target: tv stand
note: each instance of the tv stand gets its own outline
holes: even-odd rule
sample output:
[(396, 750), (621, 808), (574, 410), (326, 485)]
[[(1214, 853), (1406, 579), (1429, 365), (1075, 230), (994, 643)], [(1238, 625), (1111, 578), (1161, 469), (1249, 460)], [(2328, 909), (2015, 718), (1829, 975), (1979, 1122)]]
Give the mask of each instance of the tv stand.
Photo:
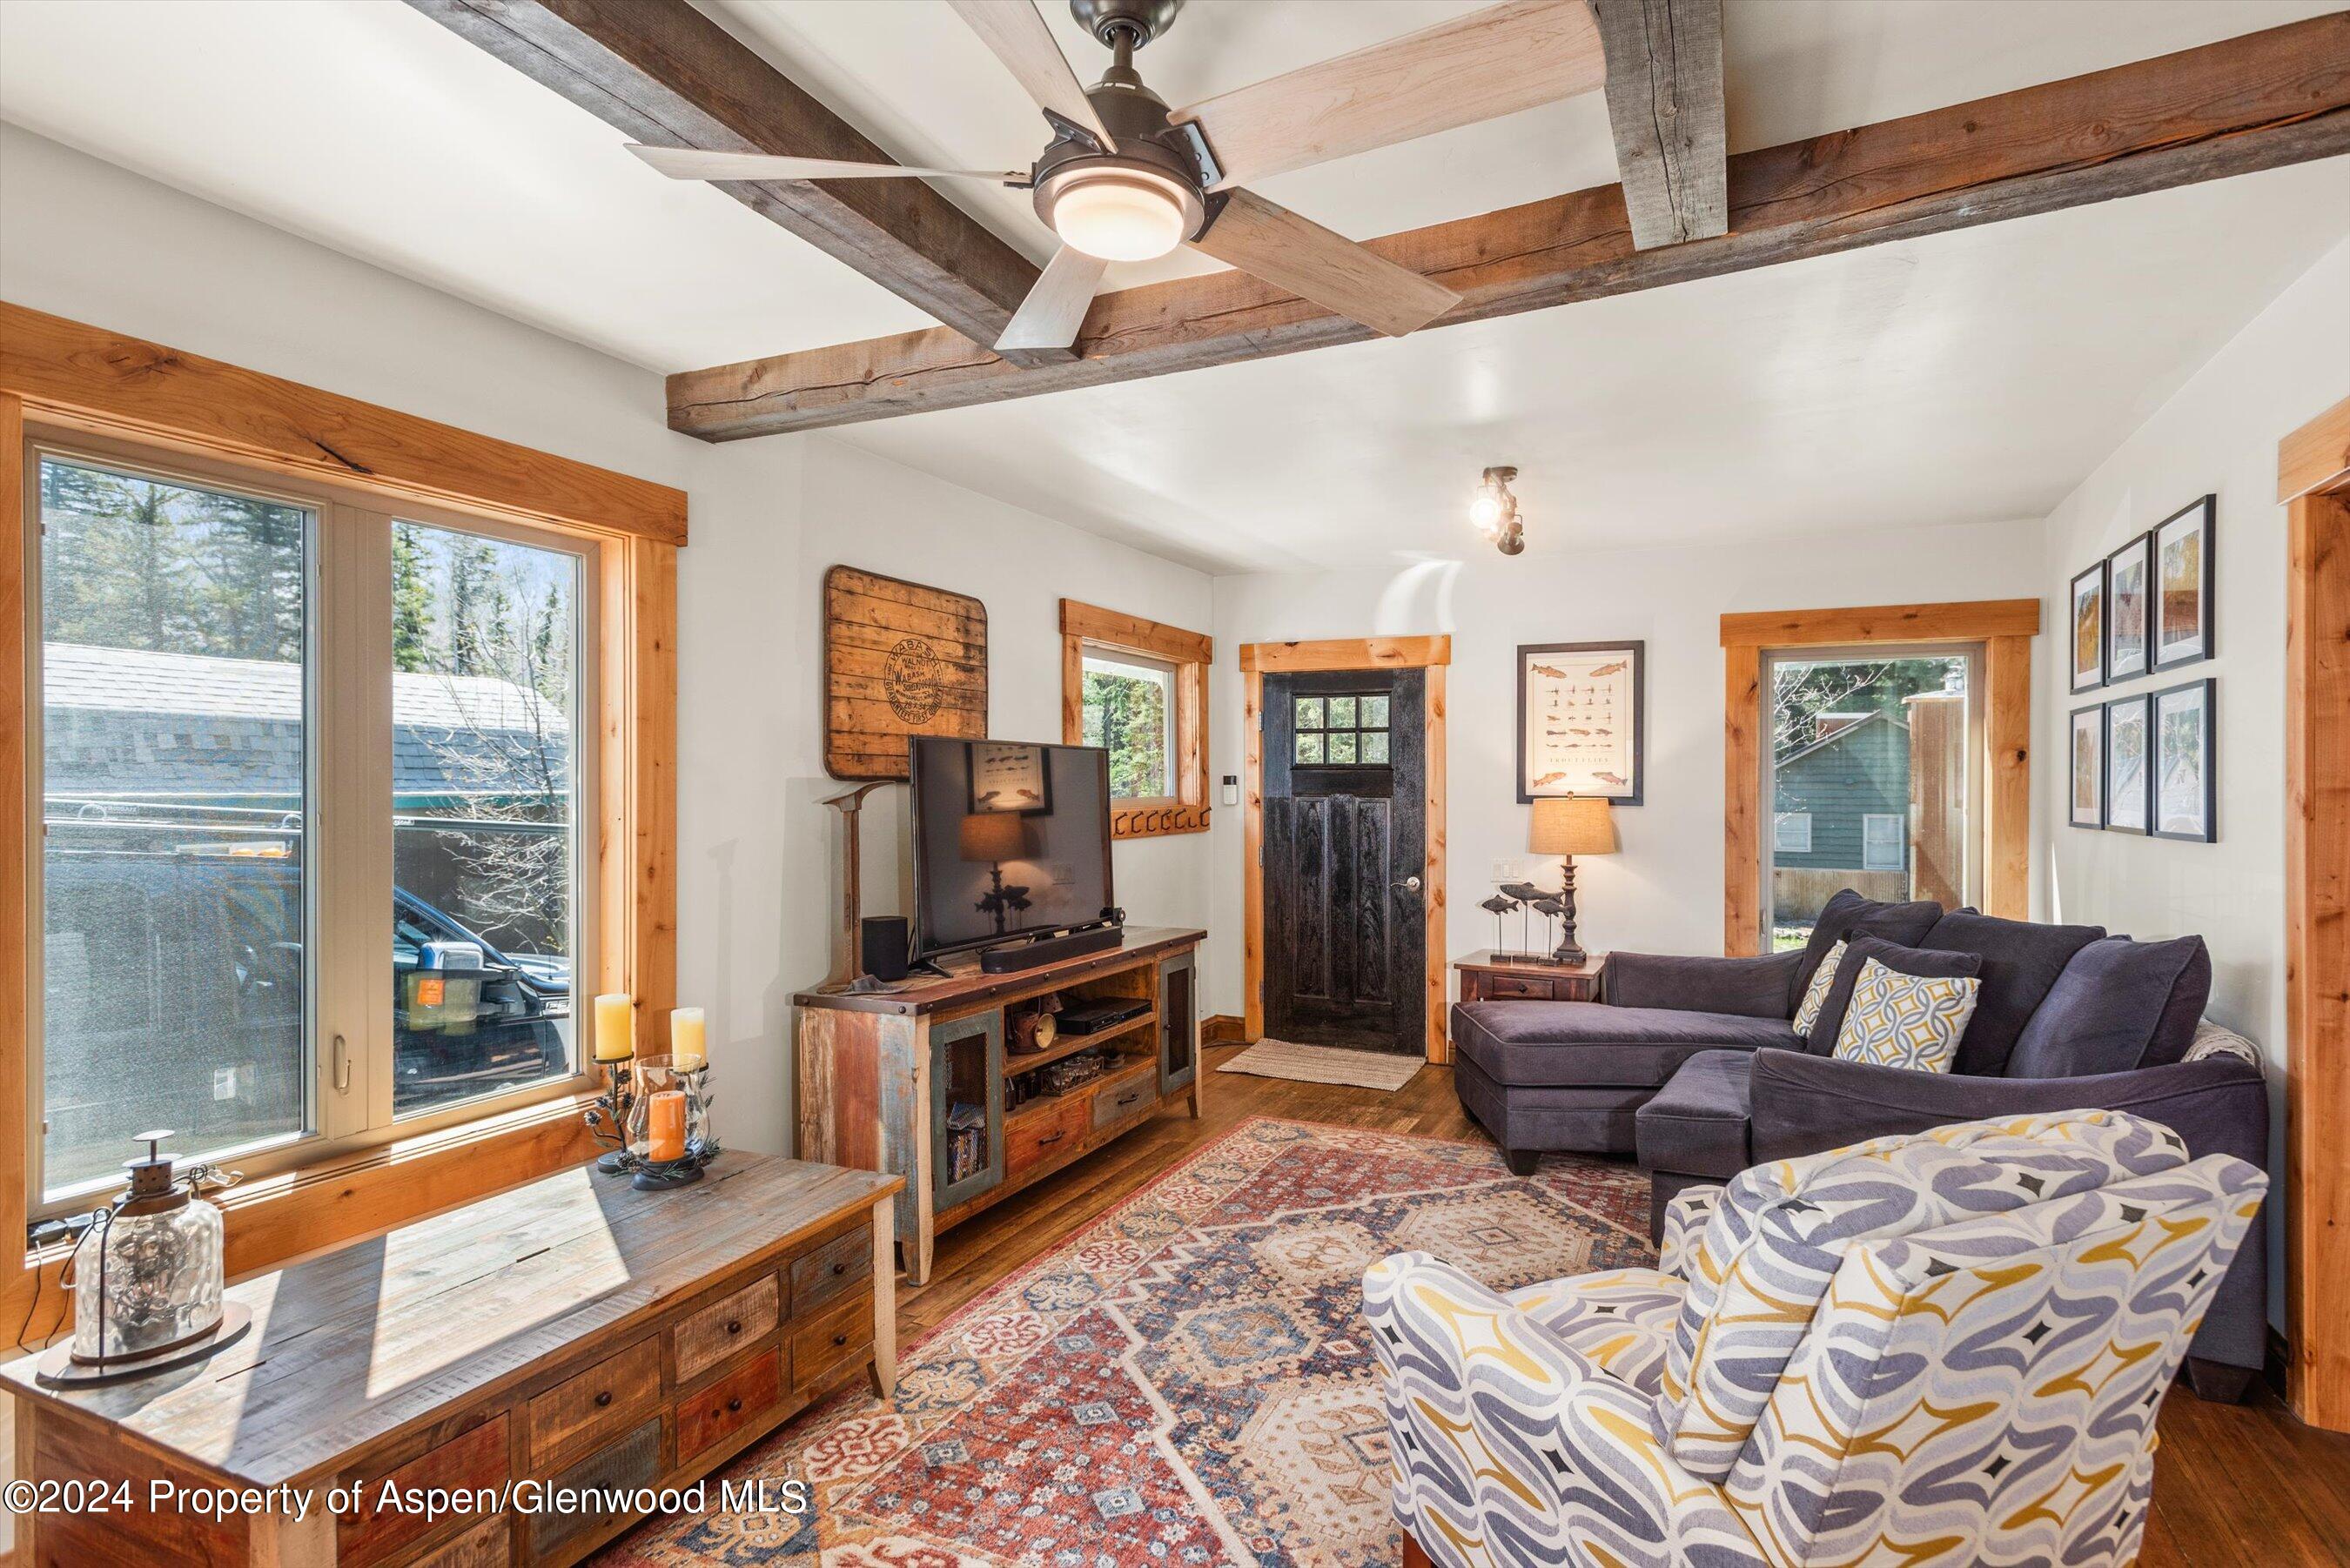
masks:
[(983, 950), (979, 963), (983, 973), (1001, 974), (1024, 971), (1066, 960), (1121, 947), (1123, 940), (1123, 927), (1105, 926), (1035, 938), (1027, 940)]
[[(929, 1281), (937, 1234), (1127, 1134), (1179, 1097), (1201, 1115), (1196, 954), (1204, 931), (1127, 926), (1076, 934), (1105, 942), (1100, 951), (1039, 955), (1037, 967), (1004, 974), (961, 963), (943, 980), (920, 979), (862, 993), (831, 986), (796, 994), (796, 1155), (800, 1158), (904, 1176), (895, 1208), (895, 1238), (910, 1284)], [(1118, 998), (1149, 1004), (1140, 1012), (1085, 1035), (1064, 1035), (1045, 1051), (1010, 1052), (1006, 1010), (1056, 992), (1072, 1000)], [(1097, 1047), (1112, 1059), (1100, 1076), (1011, 1106), (1012, 1080)]]

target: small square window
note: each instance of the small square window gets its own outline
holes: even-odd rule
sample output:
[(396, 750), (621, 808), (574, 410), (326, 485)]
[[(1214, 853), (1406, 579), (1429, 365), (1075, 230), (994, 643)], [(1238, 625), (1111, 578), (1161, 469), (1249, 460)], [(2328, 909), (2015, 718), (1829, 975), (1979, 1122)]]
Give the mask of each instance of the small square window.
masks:
[(1325, 706), (1324, 698), (1296, 698), (1295, 704), (1295, 725), (1298, 730), (1318, 730), (1325, 727)]
[(1320, 764), (1324, 760), (1324, 738), (1323, 734), (1300, 732), (1295, 738), (1295, 761), (1303, 764)]
[(1357, 722), (1356, 715), (1357, 699), (1351, 696), (1335, 696), (1328, 700), (1329, 726), (1333, 728), (1353, 728)]
[(1355, 763), (1357, 760), (1357, 737), (1353, 732), (1333, 732), (1328, 737), (1328, 761), (1335, 764)]
[(1366, 695), (1361, 698), (1361, 725), (1366, 728), (1386, 728), (1389, 725), (1388, 711), (1389, 697), (1383, 695)]
[(1365, 732), (1360, 738), (1360, 759), (1365, 763), (1387, 764), (1390, 760), (1388, 752), (1389, 737), (1386, 731)]

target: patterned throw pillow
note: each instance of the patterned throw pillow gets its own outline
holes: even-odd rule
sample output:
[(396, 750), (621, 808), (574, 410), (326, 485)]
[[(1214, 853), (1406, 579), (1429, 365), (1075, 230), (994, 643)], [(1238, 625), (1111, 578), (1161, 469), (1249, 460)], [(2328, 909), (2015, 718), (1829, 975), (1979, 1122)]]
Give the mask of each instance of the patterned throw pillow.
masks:
[(1975, 1005), (1981, 985), (1980, 978), (1930, 978), (1904, 975), (1869, 959), (1855, 986), (1834, 1050), (1835, 1058), (1929, 1072), (1949, 1072)]
[(1808, 1036), (1816, 1023), (1823, 1007), (1833, 988), (1838, 966), (1846, 948), (1846, 942), (1840, 940), (1830, 949), (1815, 970), (1793, 1024), (1794, 1031), (1800, 1035)]

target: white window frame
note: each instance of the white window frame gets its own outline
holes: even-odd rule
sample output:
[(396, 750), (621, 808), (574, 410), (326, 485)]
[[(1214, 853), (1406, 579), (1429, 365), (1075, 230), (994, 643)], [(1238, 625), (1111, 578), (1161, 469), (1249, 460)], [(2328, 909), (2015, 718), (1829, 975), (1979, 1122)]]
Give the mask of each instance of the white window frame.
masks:
[[(106, 437), (28, 424), (24, 447), (26, 674), (26, 1198), (29, 1221), (88, 1210), (121, 1179), (81, 1183), (48, 1197), (44, 1176), (45, 1033), (42, 738), (41, 463), (51, 459), (299, 507), (311, 514), (306, 544), (305, 811), (305, 932), (306, 1129), (203, 1156), (258, 1179), (587, 1090), (597, 1081), (581, 1031), (582, 1002), (600, 971), (599, 748), (595, 742), (604, 545), (573, 535), (430, 505), (386, 505), (382, 497)], [(572, 1015), (572, 1074), (399, 1117), (393, 1111), (392, 907), (391, 524), (401, 521), (528, 545), (579, 559), (575, 628)]]
[(1176, 662), (1149, 654), (1113, 649), (1087, 640), (1082, 646), (1080, 673), (1080, 709), (1082, 724), (1082, 677), (1097, 670), (1131, 679), (1152, 678), (1160, 683), (1164, 695), (1166, 720), (1166, 742), (1163, 753), (1162, 793), (1135, 796), (1111, 794), (1114, 808), (1165, 805), (1177, 800), (1180, 788), (1178, 732), (1180, 671)]
[[(1774, 853), (1795, 854), (1813, 853), (1812, 812), (1773, 812), (1773, 849)], [(1790, 829), (1800, 829), (1799, 833), (1791, 833)]]
[[(1862, 870), (1866, 871), (1899, 871), (1907, 869), (1908, 845), (1907, 813), (1865, 813), (1862, 816)], [(1893, 857), (1890, 864), (1880, 863), (1871, 857), (1877, 846), (1872, 843), (1872, 831), (1880, 824), (1892, 824)]]

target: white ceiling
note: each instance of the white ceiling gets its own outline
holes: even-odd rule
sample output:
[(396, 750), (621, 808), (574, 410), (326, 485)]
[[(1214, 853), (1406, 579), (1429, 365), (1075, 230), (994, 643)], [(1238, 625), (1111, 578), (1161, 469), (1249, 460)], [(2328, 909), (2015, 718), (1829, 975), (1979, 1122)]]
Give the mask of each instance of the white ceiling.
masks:
[[(1537, 549), (1701, 535), (1710, 527), (1807, 533), (2045, 511), (2181, 376), (2350, 226), (2350, 159), (1387, 343), (844, 430), (841, 438), (1017, 503), (1217, 569), (1361, 562), (1458, 548), (1458, 494), (1484, 462), (1518, 462)], [(7, 0), (0, 5), (0, 117), (525, 321), (661, 371), (915, 328), (927, 317), (718, 192), (661, 180), (619, 150), (620, 134), (390, 0)], [(1765, 145), (2114, 65), (2326, 11), (2339, 0), (1728, 0), (1731, 145)], [(1030, 157), (1043, 135), (1034, 108), (940, 0), (697, 0), (899, 159), (981, 167)], [(1613, 180), (1604, 107), (1596, 95), (1262, 182), (1264, 193), (1345, 233), (1386, 234)], [(1139, 60), (1148, 80), (1178, 105), (1459, 13), (1468, 0), (1197, 0)], [(1050, 243), (1020, 193), (956, 182), (946, 192), (1039, 260)], [(1102, 51), (1048, 0), (1066, 53), (1089, 76)], [(1113, 286), (1206, 265), (1184, 255), (1112, 275)]]

